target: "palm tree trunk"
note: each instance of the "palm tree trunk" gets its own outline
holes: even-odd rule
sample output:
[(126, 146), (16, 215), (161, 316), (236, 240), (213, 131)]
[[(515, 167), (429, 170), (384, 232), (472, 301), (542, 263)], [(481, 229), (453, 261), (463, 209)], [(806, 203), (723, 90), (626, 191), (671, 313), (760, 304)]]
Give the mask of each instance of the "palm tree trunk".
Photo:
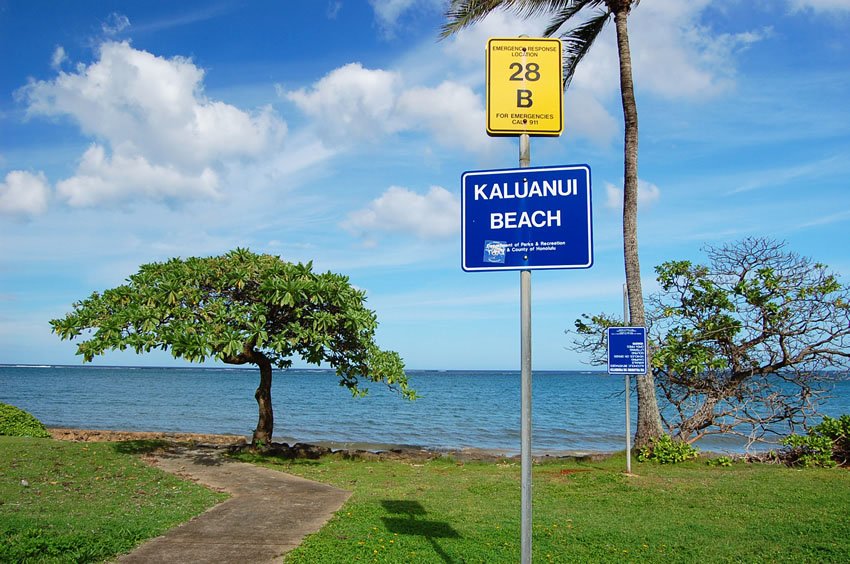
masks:
[[(643, 300), (637, 238), (638, 156), (638, 117), (633, 84), (627, 22), (631, 2), (619, 2), (614, 12), (619, 55), (621, 91), (625, 125), (624, 156), (624, 196), (623, 219), (624, 258), (630, 317), (630, 325), (635, 326), (645, 326), (645, 312)], [(650, 369), (646, 375), (637, 377), (638, 413), (637, 427), (634, 440), (635, 447), (644, 446), (650, 439), (663, 435), (663, 430), (655, 390), (654, 378)]]

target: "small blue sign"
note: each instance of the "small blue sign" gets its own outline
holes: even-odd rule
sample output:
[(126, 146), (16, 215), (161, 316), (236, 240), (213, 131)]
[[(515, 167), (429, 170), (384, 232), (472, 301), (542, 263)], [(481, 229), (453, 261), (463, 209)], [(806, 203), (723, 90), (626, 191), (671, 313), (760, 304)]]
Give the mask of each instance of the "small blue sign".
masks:
[(609, 327), (607, 331), (608, 343), (608, 374), (634, 374), (638, 375), (647, 373), (647, 346), (646, 329), (642, 327)]
[(563, 166), (477, 171), (467, 171), (462, 176), (462, 269), (467, 271), (554, 269), (589, 268), (593, 264), (590, 168), (586, 165), (565, 165)]

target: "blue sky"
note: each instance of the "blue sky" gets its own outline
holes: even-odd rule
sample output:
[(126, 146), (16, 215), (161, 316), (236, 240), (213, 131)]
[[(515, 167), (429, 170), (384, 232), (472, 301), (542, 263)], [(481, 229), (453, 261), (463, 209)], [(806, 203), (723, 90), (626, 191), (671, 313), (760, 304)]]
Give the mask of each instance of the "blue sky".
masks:
[[(74, 344), (51, 335), (48, 323), (92, 292), (120, 284), (142, 264), (169, 258), (219, 254), (239, 246), (347, 274), (379, 316), (379, 345), (400, 352), (411, 369), (519, 369), (519, 273), (460, 270), (460, 178), (463, 171), (517, 167), (517, 139), (487, 137), (484, 114), (484, 56), (487, 37), (539, 36), (546, 20), (522, 21), (500, 12), (451, 39), (437, 41), (445, 4), (442, 0), (145, 2), (0, 0), (0, 363), (79, 363)], [(640, 123), (640, 249), (645, 293), (654, 292), (653, 266), (670, 259), (701, 259), (701, 247), (755, 235), (787, 240), (790, 249), (830, 265), (847, 282), (850, 197), (850, 0), (643, 0), (629, 20)], [(561, 137), (532, 140), (532, 166), (587, 164), (592, 168), (595, 264), (588, 269), (533, 272), (533, 362), (536, 369), (584, 368), (564, 332), (582, 312), (620, 312), (623, 269), (621, 244), (622, 126), (613, 25), (608, 26), (565, 93), (565, 131)], [(115, 354), (97, 360), (98, 364), (174, 365), (169, 354)]]

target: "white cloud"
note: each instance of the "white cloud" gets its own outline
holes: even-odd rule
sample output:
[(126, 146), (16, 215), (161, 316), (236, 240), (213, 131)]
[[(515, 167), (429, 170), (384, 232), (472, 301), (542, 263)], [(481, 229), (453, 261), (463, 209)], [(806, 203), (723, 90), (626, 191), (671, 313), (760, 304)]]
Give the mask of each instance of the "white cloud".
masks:
[[(54, 80), (32, 82), (18, 92), (27, 103), (29, 116), (66, 116), (75, 121), (84, 133), (97, 139), (97, 147), (86, 152), (82, 159), (78, 176), (58, 183), (59, 194), (77, 205), (96, 205), (100, 200), (131, 199), (138, 196), (151, 197), (173, 196), (192, 197), (209, 194), (215, 187), (215, 168), (227, 160), (258, 157), (279, 144), (286, 126), (269, 107), (251, 114), (226, 103), (208, 99), (203, 92), (204, 71), (183, 57), (167, 59), (134, 48), (127, 42), (108, 42), (101, 45), (99, 59), (87, 66), (80, 63), (74, 72), (60, 72)], [(118, 163), (129, 165), (131, 173), (114, 174)], [(146, 182), (161, 182), (163, 186), (149, 187)]]
[(359, 140), (375, 138), (380, 134), (394, 129), (395, 125), (391, 120), (400, 86), (400, 77), (391, 71), (366, 69), (359, 63), (351, 63), (330, 72), (311, 88), (282, 93), (305, 113), (315, 119), (323, 138), (339, 143), (348, 140)]
[(379, 25), (383, 32), (387, 35), (392, 36), (398, 24), (399, 19), (407, 12), (413, 9), (426, 10), (437, 10), (441, 11), (444, 7), (444, 0), (369, 0), (369, 3), (372, 7)]
[(152, 199), (187, 199), (217, 196), (216, 189), (219, 183), (217, 174), (207, 167), (197, 174), (188, 174), (172, 166), (153, 164), (140, 155), (133, 156), (115, 155), (107, 157), (102, 146), (93, 144), (83, 155), (75, 176), (57, 183), (57, 194), (74, 207), (88, 206), (127, 199), (127, 193), (145, 196)]
[(368, 0), (373, 9), (378, 20), (383, 26), (391, 28), (394, 27), (399, 17), (412, 6), (415, 4), (415, 0)]
[(341, 0), (337, 0), (328, 3), (326, 10), (326, 15), (329, 19), (334, 20), (337, 18), (342, 7), (342, 3)]
[(735, 54), (755, 42), (759, 41), (769, 34), (770, 30), (752, 30), (734, 34), (727, 33), (719, 34), (701, 22), (703, 12), (714, 3), (710, 0), (695, 0), (685, 3), (678, 0), (656, 0), (640, 4), (630, 17), (630, 41), (636, 86), (667, 97), (703, 97), (715, 95), (730, 89), (734, 82)]
[(360, 63), (351, 63), (332, 71), (309, 88), (288, 92), (279, 90), (281, 96), (291, 101), (302, 111), (313, 119), (321, 139), (333, 145), (353, 145), (365, 141), (377, 141), (390, 134), (408, 131), (429, 131), (441, 143), (448, 146), (459, 146), (471, 151), (485, 151), (488, 147), (484, 129), (484, 112), (480, 98), (469, 86), (447, 81), (435, 87), (415, 87), (404, 89), (401, 74), (391, 71), (364, 68)]
[[(636, 89), (671, 98), (703, 98), (725, 92), (734, 85), (735, 58), (737, 53), (770, 34), (770, 29), (745, 30), (739, 33), (720, 33), (703, 23), (703, 13), (712, 6), (711, 0), (693, 0), (689, 2), (678, 0), (656, 0), (640, 3), (629, 16), (629, 35), (633, 72)], [(609, 21), (606, 28), (578, 67), (570, 90), (586, 90), (600, 101), (614, 100), (619, 88), (619, 66), (615, 32), (613, 21)]]
[(811, 10), (815, 12), (835, 12), (846, 11), (850, 12), (850, 0), (789, 0), (792, 11), (798, 11)]
[(381, 232), (411, 234), (421, 239), (436, 239), (452, 237), (458, 232), (460, 203), (452, 193), (439, 186), (432, 186), (426, 195), (422, 195), (402, 187), (392, 186), (385, 193), (375, 200), (366, 208), (350, 213), (342, 227), (355, 234), (370, 238), (377, 232)]
[[(652, 183), (642, 180), (638, 180), (638, 205), (645, 207), (651, 206), (660, 199), (661, 192), (658, 186)], [(613, 209), (622, 209), (623, 205), (623, 189), (610, 183), (606, 183), (606, 207)]]
[(587, 90), (580, 87), (571, 87), (565, 95), (564, 112), (564, 135), (570, 137), (581, 136), (601, 145), (607, 145), (618, 135), (621, 129), (618, 122), (605, 108), (596, 96)]
[(64, 62), (68, 59), (66, 52), (62, 46), (57, 46), (51, 58), (51, 67), (55, 70), (59, 70)]
[(25, 171), (16, 170), (8, 173), (3, 182), (0, 182), (0, 214), (15, 215), (34, 215), (42, 213), (46, 210), (49, 194), (49, 186), (44, 173), (33, 174)]
[(130, 19), (125, 15), (114, 12), (108, 16), (107, 20), (101, 23), (101, 28), (104, 34), (108, 36), (113, 36), (119, 34), (130, 26)]
[(99, 60), (88, 66), (79, 65), (75, 73), (60, 72), (56, 80), (33, 82), (21, 91), (29, 104), (29, 115), (66, 115), (78, 122), (84, 133), (108, 140), (115, 150), (141, 153), (152, 159), (195, 165), (217, 158), (256, 154), (262, 151), (281, 130), (282, 125), (269, 110), (262, 110), (253, 116), (231, 105), (207, 99), (203, 94), (202, 82), (204, 71), (185, 58), (166, 59), (131, 47), (127, 42), (102, 44)]
[(450, 82), (444, 82), (435, 88), (414, 88), (402, 93), (398, 102), (398, 111), (400, 126), (409, 129), (426, 129), (432, 132), (437, 140), (445, 146), (460, 146), (472, 152), (483, 152), (490, 146), (485, 131), (485, 116), (480, 97), (473, 92), (469, 87)]

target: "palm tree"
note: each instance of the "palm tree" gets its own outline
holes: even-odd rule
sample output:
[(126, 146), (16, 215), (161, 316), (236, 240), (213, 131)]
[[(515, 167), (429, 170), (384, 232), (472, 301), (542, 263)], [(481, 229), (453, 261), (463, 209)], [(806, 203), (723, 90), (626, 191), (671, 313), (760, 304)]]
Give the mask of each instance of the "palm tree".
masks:
[[(452, 0), (446, 14), (448, 22), (443, 26), (441, 37), (446, 37), (482, 19), (496, 9), (512, 10), (521, 17), (526, 18), (545, 13), (553, 14), (553, 19), (544, 34), (550, 37), (568, 23), (579, 22), (559, 35), (563, 45), (563, 66), (564, 88), (568, 87), (578, 64), (584, 57), (606, 24), (613, 18), (616, 27), (620, 73), (620, 86), (625, 125), (624, 153), (623, 228), (625, 273), (631, 326), (645, 326), (645, 312), (642, 293), (637, 238), (638, 153), (638, 117), (633, 85), (627, 21), (632, 9), (640, 0)], [(637, 378), (638, 406), (638, 421), (635, 437), (635, 446), (643, 446), (653, 438), (664, 435), (656, 397), (654, 380), (651, 370), (645, 376)]]

